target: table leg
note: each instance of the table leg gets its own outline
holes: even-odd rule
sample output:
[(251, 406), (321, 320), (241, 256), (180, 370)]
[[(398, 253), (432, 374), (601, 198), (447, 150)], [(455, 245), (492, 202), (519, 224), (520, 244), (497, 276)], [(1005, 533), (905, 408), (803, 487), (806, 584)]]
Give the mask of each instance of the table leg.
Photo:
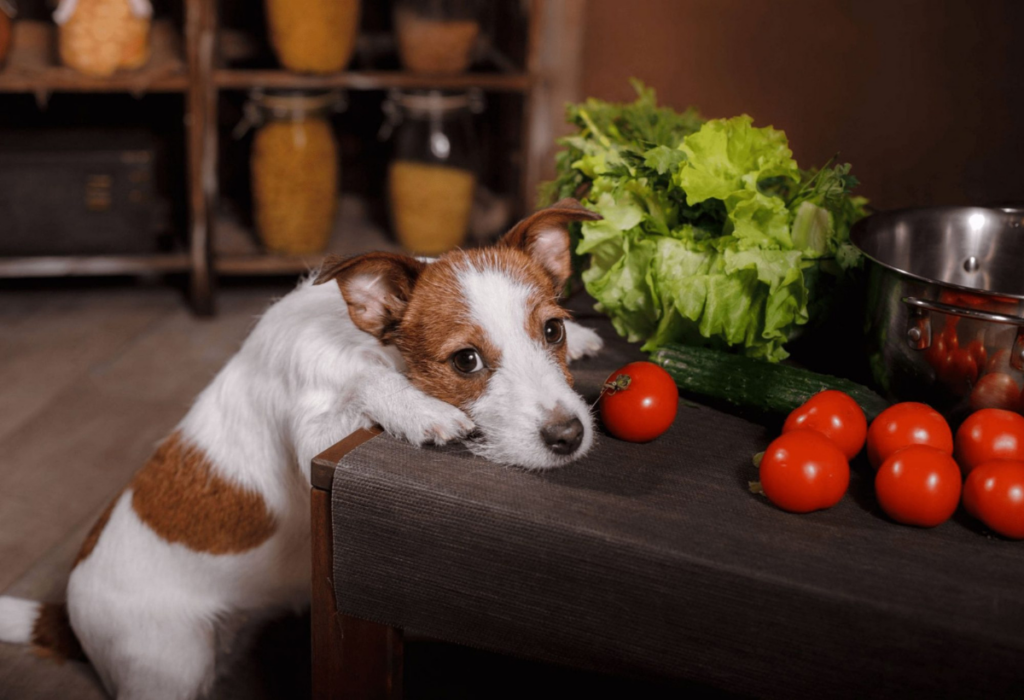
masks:
[(333, 584), (333, 543), (329, 491), (313, 488), (311, 494), (312, 544), (311, 634), (312, 638), (312, 687), (314, 700), (368, 699), (396, 700), (402, 697), (403, 643), (401, 630), (338, 613)]

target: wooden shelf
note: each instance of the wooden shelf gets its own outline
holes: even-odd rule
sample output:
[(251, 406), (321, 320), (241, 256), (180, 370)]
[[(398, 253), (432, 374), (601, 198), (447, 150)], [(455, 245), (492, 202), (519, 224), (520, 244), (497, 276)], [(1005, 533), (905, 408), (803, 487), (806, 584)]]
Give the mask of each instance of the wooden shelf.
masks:
[(466, 73), (454, 75), (419, 74), (396, 71), (348, 71), (326, 75), (299, 74), (277, 69), (248, 70), (244, 69), (219, 69), (214, 72), (214, 83), (221, 90), (239, 90), (255, 88), (327, 89), (382, 90), (393, 88), (406, 89), (444, 89), (459, 90), (473, 88), (491, 91), (516, 92), (528, 92), (535, 78), (525, 73)]
[[(398, 251), (399, 247), (380, 227), (374, 226), (358, 207), (344, 197), (333, 237), (325, 253), (307, 256), (272, 255), (262, 250), (249, 227), (229, 216), (215, 215), (221, 199), (218, 178), (218, 92), (259, 88), (382, 90), (393, 88), (479, 89), (521, 95), (521, 145), (505, 148), (502, 153), (524, 164), (517, 196), (531, 199), (552, 134), (544, 128), (545, 120), (575, 96), (570, 88), (579, 72), (572, 59), (578, 52), (585, 0), (502, 0), (508, 17), (522, 9), (527, 19), (521, 60), (513, 61), (494, 45), (483, 41), (473, 72), (456, 75), (428, 75), (399, 71), (392, 32), (369, 33), (358, 38), (354, 69), (330, 75), (302, 75), (275, 68), (265, 35), (219, 26), (219, 0), (182, 0), (182, 24), (163, 19), (153, 22), (150, 62), (140, 70), (120, 72), (106, 79), (88, 77), (59, 64), (57, 26), (45, 21), (16, 20), (6, 67), (0, 70), (0, 93), (32, 93), (41, 105), (52, 92), (125, 93), (137, 96), (157, 92), (181, 94), (185, 136), (187, 251), (156, 255), (80, 255), (0, 257), (0, 278), (118, 275), (188, 272), (190, 279), (190, 295), (194, 309), (203, 315), (215, 311), (213, 275), (298, 275), (318, 266), (327, 254), (350, 255), (377, 249)], [(503, 144), (516, 139), (512, 127)]]
[(152, 28), (151, 57), (147, 65), (138, 70), (119, 72), (108, 78), (97, 78), (84, 75), (59, 63), (57, 47), (57, 26), (49, 22), (21, 20), (13, 22), (12, 42), (5, 69), (0, 72), (0, 92), (26, 92), (40, 94), (51, 92), (124, 92), (136, 94), (151, 92), (184, 92), (188, 87), (188, 77), (179, 34), (173, 23), (163, 20), (155, 21)]
[(75, 276), (93, 276), (173, 273), (190, 271), (191, 264), (188, 255), (184, 253), (146, 255), (83, 255), (0, 257), (0, 278), (62, 277)]
[[(257, 88), (381, 90), (392, 89), (439, 89), (462, 90), (472, 88), (493, 91), (526, 93), (534, 86), (535, 78), (517, 67), (493, 45), (482, 38), (478, 66), (485, 69), (452, 75), (415, 73), (399, 70), (348, 70), (326, 75), (296, 73), (275, 67), (251, 68), (235, 67), (231, 65), (253, 60), (259, 53), (259, 41), (248, 33), (230, 28), (220, 28), (218, 47), (222, 64), (215, 68), (213, 78), (216, 87), (225, 90), (241, 90)], [(357, 40), (356, 58), (351, 63), (362, 66), (373, 65), (396, 53), (394, 37), (389, 33), (361, 34)]]
[(253, 232), (234, 216), (224, 213), (217, 217), (213, 259), (216, 272), (222, 275), (290, 275), (303, 274), (318, 267), (327, 255), (348, 256), (376, 250), (399, 251), (400, 247), (387, 233), (368, 219), (362, 202), (357, 198), (350, 196), (342, 196), (339, 201), (338, 214), (329, 244), (325, 252), (308, 255), (285, 255), (268, 253), (262, 250)]

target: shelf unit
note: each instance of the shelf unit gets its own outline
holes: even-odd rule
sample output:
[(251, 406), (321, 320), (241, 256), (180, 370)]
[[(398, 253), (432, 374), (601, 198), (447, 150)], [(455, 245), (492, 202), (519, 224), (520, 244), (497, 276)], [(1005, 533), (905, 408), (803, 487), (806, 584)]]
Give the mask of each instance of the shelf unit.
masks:
[[(213, 313), (216, 275), (299, 274), (316, 267), (328, 253), (348, 255), (375, 249), (396, 248), (395, 244), (362, 213), (358, 203), (342, 197), (335, 234), (326, 254), (307, 256), (284, 256), (262, 252), (243, 223), (223, 213), (218, 178), (218, 105), (221, 94), (260, 88), (339, 89), (354, 91), (383, 91), (394, 88), (480, 89), (487, 92), (519, 95), (523, 109), (518, 158), (522, 175), (515, 215), (532, 206), (540, 171), (538, 160), (550, 150), (537, 147), (537, 138), (552, 141), (550, 122), (560, 120), (561, 102), (572, 96), (573, 57), (551, 49), (552, 45), (578, 46), (585, 0), (506, 0), (527, 13), (525, 60), (518, 66), (492, 46), (487, 47), (488, 72), (472, 72), (451, 76), (416, 74), (398, 70), (348, 70), (329, 75), (304, 75), (269, 67), (238, 67), (224, 58), (246, 40), (231, 28), (218, 26), (218, 0), (183, 0), (183, 32), (171, 22), (157, 19), (153, 25), (151, 61), (144, 68), (103, 79), (86, 77), (55, 63), (56, 28), (49, 22), (16, 20), (8, 62), (0, 72), (0, 93), (32, 93), (41, 104), (54, 92), (126, 93), (139, 97), (152, 93), (180, 93), (185, 97), (187, 204), (187, 248), (179, 252), (155, 255), (0, 257), (0, 278), (161, 273), (189, 273), (191, 302), (198, 313)], [(380, 37), (360, 37), (360, 44), (381, 44)]]

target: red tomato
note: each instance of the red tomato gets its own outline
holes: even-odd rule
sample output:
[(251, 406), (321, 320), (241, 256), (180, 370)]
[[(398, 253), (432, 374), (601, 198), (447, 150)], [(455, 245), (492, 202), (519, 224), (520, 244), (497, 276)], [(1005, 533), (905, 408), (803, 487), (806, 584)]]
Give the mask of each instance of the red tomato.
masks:
[(949, 370), (944, 378), (953, 392), (959, 396), (966, 396), (978, 378), (978, 365), (974, 355), (970, 352), (969, 348), (958, 348), (949, 354)]
[(1013, 377), (1003, 372), (992, 372), (981, 377), (971, 392), (969, 401), (972, 409), (977, 410), (985, 408), (998, 408), (1014, 410), (1020, 400), (1020, 390)]
[(997, 460), (978, 465), (968, 476), (963, 488), (963, 505), (970, 514), (983, 522), (986, 526), (1004, 536), (1015, 539), (1024, 539), (1024, 461)]
[(985, 371), (990, 373), (1007, 371), (1010, 367), (1009, 361), (1010, 359), (1009, 350), (1003, 349), (996, 352), (985, 365)]
[(849, 464), (840, 449), (829, 439), (817, 431), (805, 429), (797, 429), (784, 434), (772, 442), (765, 451), (760, 464), (760, 480), (763, 491), (770, 501), (783, 510), (796, 513), (804, 513), (831, 507), (838, 502), (846, 491), (849, 481)]
[[(629, 364), (612, 373), (606, 381), (606, 389), (600, 400), (600, 413), (603, 424), (613, 436), (632, 442), (647, 442), (661, 435), (670, 427), (676, 416), (679, 398), (677, 386), (672, 378), (664, 369), (650, 362), (641, 361)], [(617, 385), (622, 388), (608, 388)]]
[(876, 474), (875, 483), (876, 496), (880, 506), (892, 519), (904, 524), (926, 527), (934, 527), (949, 519), (955, 511), (959, 502), (961, 490), (961, 476), (959, 468), (951, 456), (943, 450), (926, 445), (912, 445), (890, 455), (883, 463)]
[(1011, 411), (990, 408), (977, 411), (968, 417), (957, 430), (955, 437), (955, 457), (965, 476), (980, 464), (996, 460), (1013, 460), (1024, 461), (1024, 416)]
[(950, 358), (945, 335), (940, 333), (934, 336), (930, 345), (924, 351), (924, 355), (926, 360), (935, 370), (938, 376), (942, 377), (945, 372), (945, 368), (949, 363)]
[(973, 340), (967, 345), (967, 350), (974, 359), (975, 361), (977, 371), (979, 372), (983, 371), (987, 364), (988, 359), (986, 348), (981, 340)]
[(798, 429), (810, 429), (821, 433), (833, 441), (848, 460), (853, 459), (863, 447), (867, 432), (867, 420), (861, 407), (846, 393), (836, 390), (826, 390), (815, 395), (788, 416), (782, 430), (783, 434)]
[(949, 455), (953, 455), (954, 447), (953, 434), (948, 424), (941, 414), (925, 404), (912, 402), (904, 402), (893, 405), (878, 415), (870, 425), (867, 436), (867, 450), (870, 463), (876, 469), (895, 451), (911, 445), (927, 445), (940, 449)]

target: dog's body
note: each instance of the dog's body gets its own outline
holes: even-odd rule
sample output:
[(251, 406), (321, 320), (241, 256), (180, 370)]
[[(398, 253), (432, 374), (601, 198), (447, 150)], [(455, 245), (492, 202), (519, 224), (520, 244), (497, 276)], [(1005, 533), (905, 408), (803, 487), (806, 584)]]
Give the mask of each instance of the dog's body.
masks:
[[(495, 248), (452, 253), (429, 265), (403, 256), (378, 253), (326, 264), (319, 274), (269, 308), (240, 349), (195, 402), (188, 414), (93, 528), (72, 570), (66, 607), (75, 634), (109, 691), (119, 698), (195, 698), (207, 692), (214, 678), (215, 638), (223, 622), (240, 612), (304, 606), (309, 596), (309, 468), (312, 457), (355, 430), (376, 423), (395, 436), (420, 444), (466, 438), (471, 449), (496, 461), (536, 468), (558, 466), (581, 456), (591, 445), (593, 432), (588, 407), (570, 388), (566, 360), (598, 351), (601, 340), (592, 332), (571, 323), (553, 301), (568, 272), (568, 221), (597, 218), (573, 202), (564, 201), (523, 221)], [(53, 607), (0, 596), (0, 639), (53, 647)]]

